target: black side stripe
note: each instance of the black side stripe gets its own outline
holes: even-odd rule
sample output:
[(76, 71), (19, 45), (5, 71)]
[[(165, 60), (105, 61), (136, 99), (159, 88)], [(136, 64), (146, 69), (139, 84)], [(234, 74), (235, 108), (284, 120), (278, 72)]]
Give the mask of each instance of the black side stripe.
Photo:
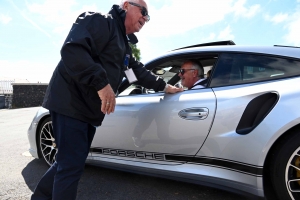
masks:
[(176, 155), (159, 153), (147, 152), (127, 150), (114, 149), (102, 148), (91, 148), (90, 151), (94, 154), (102, 154), (114, 156), (119, 157), (128, 157), (142, 159), (150, 160), (154, 160), (170, 162), (179, 162), (183, 164), (186, 163), (190, 164), (205, 165), (214, 167), (221, 168), (246, 174), (257, 176), (263, 176), (263, 167), (256, 166), (248, 164), (235, 161), (217, 158), (205, 157), (197, 157), (181, 155)]
[(166, 155), (166, 160), (171, 159), (169, 160), (180, 161), (186, 161), (187, 163), (196, 164), (213, 166), (227, 169), (237, 171), (243, 172), (247, 174), (251, 174), (257, 176), (262, 176), (263, 174), (263, 169), (264, 168), (255, 166), (237, 162), (228, 160), (223, 160), (214, 158), (202, 157), (187, 157), (172, 155)]

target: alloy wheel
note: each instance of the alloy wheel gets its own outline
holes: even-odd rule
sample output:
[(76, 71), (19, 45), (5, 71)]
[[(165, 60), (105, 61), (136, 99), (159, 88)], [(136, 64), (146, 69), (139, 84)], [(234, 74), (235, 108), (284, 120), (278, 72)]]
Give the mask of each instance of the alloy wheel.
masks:
[(295, 199), (295, 200), (300, 198), (300, 147), (294, 151), (294, 152), (287, 163), (285, 174), (285, 179), (287, 190), (291, 198), (291, 199)]
[(47, 120), (42, 126), (42, 127), (40, 130), (40, 136), (39, 140), (40, 150), (43, 157), (47, 164), (51, 166), (55, 161), (56, 156), (57, 152), (57, 148), (56, 146), (55, 139), (53, 136), (52, 120)]

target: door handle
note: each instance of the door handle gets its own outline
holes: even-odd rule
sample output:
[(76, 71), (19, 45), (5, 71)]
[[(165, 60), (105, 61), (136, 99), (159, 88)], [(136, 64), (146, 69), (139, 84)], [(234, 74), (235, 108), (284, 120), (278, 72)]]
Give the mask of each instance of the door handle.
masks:
[(209, 113), (207, 108), (188, 108), (183, 110), (182, 110), (178, 113), (179, 117), (183, 118), (181, 119), (192, 120), (201, 120), (206, 119)]

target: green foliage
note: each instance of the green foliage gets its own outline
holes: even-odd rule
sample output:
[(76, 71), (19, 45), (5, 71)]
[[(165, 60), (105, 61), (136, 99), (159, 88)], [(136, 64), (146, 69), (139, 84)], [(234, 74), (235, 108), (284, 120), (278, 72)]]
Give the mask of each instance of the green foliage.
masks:
[(137, 61), (140, 61), (141, 57), (140, 48), (139, 50), (135, 44), (133, 44), (129, 43), (130, 47), (131, 47), (133, 56), (134, 56)]

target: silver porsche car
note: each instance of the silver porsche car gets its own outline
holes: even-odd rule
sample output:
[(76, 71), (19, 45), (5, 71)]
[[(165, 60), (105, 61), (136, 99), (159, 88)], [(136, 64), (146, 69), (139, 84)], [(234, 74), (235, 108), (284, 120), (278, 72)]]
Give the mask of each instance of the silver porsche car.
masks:
[[(138, 85), (130, 84), (124, 79), (119, 89), (116, 108), (113, 114), (106, 116), (102, 126), (97, 128), (86, 163), (107, 167), (186, 181), (271, 199), (277, 198), (281, 200), (300, 199), (300, 105), (300, 48), (285, 46), (272, 46), (264, 47), (235, 45), (233, 41), (222, 41), (186, 47), (171, 51), (147, 63), (145, 67), (172, 85), (180, 84), (178, 73), (182, 62), (187, 59), (196, 59), (204, 65), (205, 72), (212, 70), (205, 88), (187, 90), (174, 94), (167, 94), (147, 89)], [(52, 132), (52, 123), (48, 110), (41, 108), (37, 113), (32, 122), (28, 131), (28, 135), (30, 146), (30, 152), (34, 157), (43, 159), (50, 165), (54, 162), (57, 149)]]

